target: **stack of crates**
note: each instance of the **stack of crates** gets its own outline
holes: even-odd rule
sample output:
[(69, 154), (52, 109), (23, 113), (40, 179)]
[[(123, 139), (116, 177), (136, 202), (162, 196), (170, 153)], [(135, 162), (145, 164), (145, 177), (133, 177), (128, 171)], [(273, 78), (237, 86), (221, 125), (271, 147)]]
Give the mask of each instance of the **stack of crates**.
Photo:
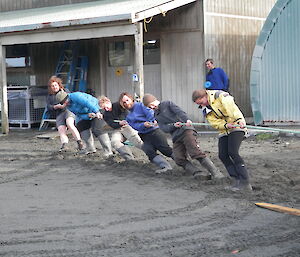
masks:
[(43, 87), (31, 86), (7, 86), (8, 106), (8, 116), (10, 127), (31, 128), (32, 124), (40, 123), (43, 113), (45, 104), (45, 100), (47, 93), (47, 88)]

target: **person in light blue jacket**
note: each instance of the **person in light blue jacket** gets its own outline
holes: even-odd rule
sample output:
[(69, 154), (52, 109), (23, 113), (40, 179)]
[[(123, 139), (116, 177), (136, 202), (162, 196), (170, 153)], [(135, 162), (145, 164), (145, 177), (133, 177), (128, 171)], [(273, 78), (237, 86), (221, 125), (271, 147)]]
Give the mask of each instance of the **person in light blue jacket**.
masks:
[(93, 135), (98, 139), (104, 151), (104, 156), (107, 157), (113, 154), (110, 139), (107, 132), (106, 134), (103, 129), (106, 124), (100, 111), (101, 111), (98, 103), (98, 99), (88, 94), (81, 92), (75, 92), (67, 94), (66, 92), (60, 91), (56, 96), (57, 101), (66, 106), (73, 113), (77, 116), (79, 120), (76, 126), (87, 146), (87, 153), (96, 152), (93, 139)]

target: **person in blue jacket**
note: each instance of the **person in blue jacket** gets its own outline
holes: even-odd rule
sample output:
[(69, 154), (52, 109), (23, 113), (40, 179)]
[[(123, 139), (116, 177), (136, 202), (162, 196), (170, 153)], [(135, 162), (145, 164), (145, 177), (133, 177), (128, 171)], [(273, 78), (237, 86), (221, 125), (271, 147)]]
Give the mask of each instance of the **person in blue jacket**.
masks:
[(205, 64), (208, 70), (209, 70), (206, 76), (206, 78), (205, 87), (209, 90), (222, 90), (228, 92), (229, 88), (229, 81), (228, 77), (225, 72), (222, 68), (217, 68), (214, 66), (214, 62), (213, 59), (207, 59), (205, 62)]
[(57, 101), (66, 106), (73, 113), (78, 117), (79, 121), (76, 126), (87, 146), (92, 152), (96, 151), (91, 133), (98, 139), (104, 151), (104, 156), (107, 157), (113, 154), (110, 139), (108, 133), (103, 130), (104, 126), (106, 124), (100, 111), (101, 111), (98, 103), (98, 99), (88, 94), (81, 92), (66, 93), (65, 91), (61, 91), (56, 94)]
[(152, 162), (160, 168), (156, 173), (162, 173), (172, 169), (172, 167), (168, 161), (161, 155), (157, 154), (157, 149), (164, 155), (168, 157), (172, 157), (173, 152), (167, 141), (165, 134), (160, 130), (158, 125), (154, 117), (154, 113), (151, 109), (146, 107), (143, 103), (139, 102), (135, 102), (133, 96), (126, 92), (122, 92), (119, 98), (119, 102), (121, 106), (125, 109), (129, 111), (128, 115), (126, 116), (126, 120), (133, 129), (137, 130), (140, 137), (144, 143), (143, 144), (142, 149), (146, 154), (151, 162)]

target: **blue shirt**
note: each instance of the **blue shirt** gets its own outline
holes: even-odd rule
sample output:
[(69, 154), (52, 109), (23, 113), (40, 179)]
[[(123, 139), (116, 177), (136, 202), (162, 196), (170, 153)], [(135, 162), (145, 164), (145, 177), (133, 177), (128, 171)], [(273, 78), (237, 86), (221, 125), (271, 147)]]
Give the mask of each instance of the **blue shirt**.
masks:
[(136, 102), (133, 106), (131, 110), (129, 110), (129, 114), (127, 115), (126, 120), (130, 126), (136, 130), (140, 133), (145, 134), (150, 132), (158, 128), (158, 126), (146, 128), (143, 123), (147, 121), (150, 122), (154, 122), (155, 120), (154, 115), (154, 111), (151, 109), (147, 107), (142, 103)]
[(229, 81), (227, 76), (223, 69), (219, 68), (214, 68), (208, 72), (206, 76), (206, 80), (211, 82), (213, 84), (208, 88), (206, 89), (210, 90), (221, 90), (228, 91), (229, 85)]

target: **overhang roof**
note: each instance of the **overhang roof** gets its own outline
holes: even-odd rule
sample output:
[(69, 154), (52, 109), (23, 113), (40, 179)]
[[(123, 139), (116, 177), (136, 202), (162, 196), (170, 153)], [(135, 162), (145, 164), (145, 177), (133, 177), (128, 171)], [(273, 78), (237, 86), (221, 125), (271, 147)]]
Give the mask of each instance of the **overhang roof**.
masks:
[(97, 1), (49, 7), (5, 12), (0, 13), (0, 33), (3, 37), (7, 33), (27, 31), (53, 28), (66, 27), (76, 25), (81, 25), (103, 23), (118, 21), (128, 21), (128, 23), (133, 23), (144, 19), (196, 1), (197, 0), (101, 0)]

